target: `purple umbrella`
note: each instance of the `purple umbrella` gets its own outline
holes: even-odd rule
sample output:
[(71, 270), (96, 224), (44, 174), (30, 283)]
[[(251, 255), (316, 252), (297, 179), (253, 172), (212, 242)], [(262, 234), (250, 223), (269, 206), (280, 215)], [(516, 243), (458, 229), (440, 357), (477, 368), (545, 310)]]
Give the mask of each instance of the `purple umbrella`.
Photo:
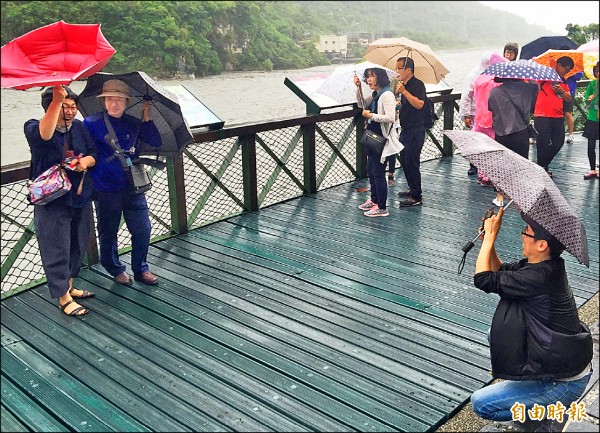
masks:
[(569, 205), (555, 184), (542, 167), (521, 156), (492, 139), (484, 133), (462, 130), (444, 130), (445, 135), (451, 139), (464, 157), (481, 171), (485, 172), (499, 192), (509, 197), (517, 209), (523, 212), (543, 227), (565, 246), (566, 250), (574, 256), (581, 263), (589, 267), (589, 259), (586, 232), (583, 224)]
[(562, 82), (562, 80), (556, 71), (552, 68), (530, 60), (516, 60), (518, 61), (506, 62), (502, 62), (491, 65), (482, 72), (483, 75), (490, 75), (495, 77), (542, 81)]

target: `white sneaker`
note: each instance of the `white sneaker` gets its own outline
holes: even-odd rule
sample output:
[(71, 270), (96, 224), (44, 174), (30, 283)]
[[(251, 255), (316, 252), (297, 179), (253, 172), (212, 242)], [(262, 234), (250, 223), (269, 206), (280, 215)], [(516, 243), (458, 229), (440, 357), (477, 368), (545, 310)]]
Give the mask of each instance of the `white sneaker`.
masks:
[(370, 199), (368, 199), (362, 204), (358, 206), (358, 208), (364, 211), (371, 209), (376, 204)]
[(567, 136), (566, 142), (569, 144), (572, 144), (574, 140), (573, 134), (570, 134), (568, 135)]
[(499, 207), (503, 207), (504, 205), (503, 201), (501, 201), (496, 198), (494, 199), (493, 199), (492, 203), (497, 206)]

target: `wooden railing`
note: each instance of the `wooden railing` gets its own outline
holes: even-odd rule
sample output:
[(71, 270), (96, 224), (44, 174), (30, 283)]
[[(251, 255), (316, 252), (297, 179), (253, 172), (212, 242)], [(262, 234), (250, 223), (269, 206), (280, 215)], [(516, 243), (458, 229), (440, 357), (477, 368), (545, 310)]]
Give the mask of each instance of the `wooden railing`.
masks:
[[(152, 226), (152, 242), (183, 233), (192, 229), (303, 195), (366, 177), (366, 161), (358, 143), (363, 126), (363, 118), (355, 105), (341, 111), (327, 114), (318, 114), (224, 128), (220, 130), (194, 134), (194, 144), (190, 145), (179, 155), (162, 159), (168, 164), (165, 171), (150, 170), (153, 187), (147, 194)], [(33, 226), (33, 206), (27, 204), (25, 199), (29, 162), (2, 167), (1, 176), (2, 202), (2, 241), (1, 290), (3, 298), (45, 282)], [(459, 93), (441, 95), (430, 95), (439, 118), (428, 133), (421, 155), (423, 161), (451, 155), (455, 152), (452, 143), (442, 134), (445, 129), (464, 128), (464, 123), (457, 118)], [(98, 263), (97, 233), (93, 230), (85, 261), (86, 267)], [(119, 232), (119, 251), (125, 252), (131, 249), (128, 230), (122, 226)]]

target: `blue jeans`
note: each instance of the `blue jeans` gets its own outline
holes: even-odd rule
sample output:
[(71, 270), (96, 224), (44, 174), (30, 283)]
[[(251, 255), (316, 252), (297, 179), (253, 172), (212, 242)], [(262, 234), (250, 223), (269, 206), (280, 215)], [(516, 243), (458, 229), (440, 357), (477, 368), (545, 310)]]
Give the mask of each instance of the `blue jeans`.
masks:
[(510, 409), (517, 402), (526, 406), (527, 410), (531, 409), (536, 403), (541, 406), (554, 405), (559, 401), (567, 408), (582, 395), (592, 374), (591, 370), (587, 375), (578, 380), (568, 382), (548, 380), (533, 380), (519, 381), (507, 380), (485, 387), (474, 392), (471, 397), (472, 408), (475, 414), (484, 419), (498, 421), (509, 421), (513, 419), (513, 414)]
[(381, 155), (379, 154), (371, 153), (367, 151), (367, 174), (370, 182), (371, 200), (378, 205), (379, 209), (386, 209), (388, 190), (387, 183), (385, 177), (385, 170), (386, 164), (380, 162)]
[(131, 267), (134, 274), (138, 274), (150, 270), (146, 261), (150, 242), (151, 226), (146, 198), (144, 194), (130, 194), (127, 189), (114, 192), (98, 192), (97, 213), (97, 221), (100, 249), (100, 261), (104, 268), (114, 277), (127, 269), (119, 259), (118, 250), (118, 232), (122, 215), (131, 236), (132, 247), (131, 252)]

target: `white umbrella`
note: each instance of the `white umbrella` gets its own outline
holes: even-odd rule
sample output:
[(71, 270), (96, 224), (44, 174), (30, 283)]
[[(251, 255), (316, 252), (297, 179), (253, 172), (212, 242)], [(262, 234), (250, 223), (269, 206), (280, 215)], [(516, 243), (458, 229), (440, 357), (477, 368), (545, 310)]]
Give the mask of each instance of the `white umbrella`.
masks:
[(335, 69), (323, 82), (316, 90), (315, 92), (326, 96), (342, 104), (356, 103), (356, 86), (353, 81), (355, 73), (361, 80), (361, 85), (363, 97), (369, 96), (372, 92), (366, 83), (362, 81), (365, 69), (372, 68), (379, 68), (385, 70), (389, 78), (396, 78), (398, 74), (392, 70), (370, 62), (366, 61), (361, 63), (341, 66)]
[(600, 40), (596, 39), (589, 42), (585, 43), (581, 45), (577, 48), (577, 51), (584, 52), (593, 52), (598, 53), (600, 50), (600, 46), (599, 41)]
[(409, 57), (413, 59), (415, 66), (414, 74), (417, 79), (429, 84), (436, 84), (449, 73), (449, 70), (443, 65), (441, 61), (428, 45), (416, 42), (403, 37), (400, 38), (381, 38), (369, 44), (367, 51), (363, 58), (374, 63), (395, 70), (397, 58), (402, 57)]

